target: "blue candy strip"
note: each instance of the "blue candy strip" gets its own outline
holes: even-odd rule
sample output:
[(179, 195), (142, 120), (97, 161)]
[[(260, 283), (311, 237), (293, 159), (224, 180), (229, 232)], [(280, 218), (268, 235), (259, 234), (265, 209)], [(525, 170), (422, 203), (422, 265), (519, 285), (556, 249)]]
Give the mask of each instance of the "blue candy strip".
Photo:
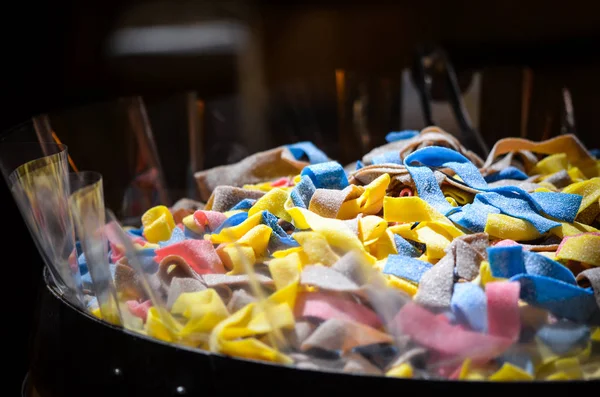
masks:
[(499, 214), (501, 211), (495, 207), (485, 204), (478, 200), (476, 195), (476, 198), (472, 204), (465, 204), (461, 209), (461, 210), (447, 216), (452, 220), (452, 221), (473, 233), (484, 232), (488, 215), (492, 213)]
[(415, 258), (421, 256), (422, 253), (415, 247), (402, 237), (396, 234), (393, 235), (393, 236), (397, 251), (398, 251), (398, 255), (411, 257)]
[(410, 139), (418, 135), (419, 135), (419, 131), (413, 130), (403, 130), (405, 131), (394, 132), (390, 132), (385, 136), (386, 141), (390, 143), (393, 142)]
[(273, 231), (270, 238), (269, 244), (269, 248), (271, 251), (275, 251), (299, 246), (299, 243), (289, 236), (278, 223), (278, 218), (274, 215), (268, 211), (264, 211), (262, 217), (262, 223), (270, 227)]
[(372, 164), (398, 164), (402, 165), (404, 163), (401, 159), (398, 151), (389, 151), (377, 156), (374, 156), (372, 160)]
[(536, 336), (555, 353), (559, 355), (563, 355), (571, 352), (576, 349), (585, 347), (590, 337), (590, 329), (588, 326), (581, 324), (576, 324), (572, 322), (564, 320), (562, 320), (555, 323), (545, 325), (537, 332)]
[[(463, 209), (453, 207), (446, 201), (431, 168), (450, 168), (459, 176), (466, 185), (486, 193), (478, 193), (474, 199), (498, 209), (504, 214), (529, 221), (539, 232), (544, 233), (560, 224), (547, 219), (540, 215), (544, 210), (543, 206), (535, 200), (530, 194), (515, 186), (505, 186), (491, 189), (478, 170), (466, 157), (451, 149), (440, 147), (427, 147), (416, 151), (409, 155), (404, 162), (416, 185), (419, 196), (439, 211), (447, 216), (461, 211)], [(577, 198), (564, 196), (569, 205), (558, 209), (556, 203), (549, 204), (550, 196), (540, 196), (548, 212), (559, 217), (558, 219), (574, 219), (578, 210), (575, 206)], [(481, 219), (471, 213), (470, 222), (475, 226), (481, 226)], [(551, 199), (562, 200), (564, 194), (559, 193)], [(464, 217), (455, 214), (455, 219), (460, 222)]]
[(166, 241), (162, 241), (158, 242), (159, 246), (162, 248), (185, 240), (185, 235), (183, 231), (179, 228), (175, 227), (172, 232), (171, 237)]
[(317, 148), (313, 143), (308, 141), (291, 144), (286, 146), (290, 151), (296, 160), (301, 160), (305, 155), (311, 164), (315, 164), (319, 163), (328, 162), (329, 160), (326, 154)]
[(364, 167), (364, 165), (359, 159), (356, 163), (356, 169), (354, 170), (358, 170)]
[(479, 286), (472, 283), (458, 283), (454, 285), (454, 290), (451, 301), (451, 309), (458, 321), (463, 324), (468, 326), (472, 329), (479, 332), (487, 332), (487, 300), (485, 292)]
[(493, 277), (508, 278), (525, 273), (525, 268), (523, 258), (522, 246), (518, 245), (513, 246), (497, 247), (487, 247), (488, 259)]
[(247, 198), (242, 200), (235, 205), (229, 210), (247, 210), (251, 208), (257, 200)]
[(484, 190), (488, 189), (487, 184), (479, 171), (468, 159), (458, 152), (444, 147), (431, 146), (417, 150), (406, 157), (405, 164), (408, 168), (420, 164), (430, 167), (436, 168), (440, 167), (452, 169), (462, 180), (466, 184), (472, 188)]
[(487, 183), (497, 182), (496, 181), (508, 179), (515, 180), (526, 180), (529, 176), (514, 166), (510, 166), (500, 171), (487, 176), (484, 178)]
[(390, 274), (413, 282), (418, 283), (425, 272), (433, 266), (426, 262), (406, 256), (398, 255), (389, 255), (383, 270), (383, 274)]
[[(413, 167), (406, 166), (414, 182), (417, 189), (418, 196), (429, 203), (430, 205), (443, 214), (448, 214), (456, 209), (447, 201), (436, 180), (432, 170), (427, 167)], [(405, 159), (405, 166), (407, 163)]]
[(598, 310), (592, 289), (585, 289), (557, 280), (543, 276), (520, 274), (511, 278), (510, 281), (518, 281), (521, 285), (520, 298), (529, 304), (548, 310), (557, 317), (564, 318), (577, 322), (584, 323), (594, 316)]
[(136, 229), (131, 229), (127, 231), (130, 234), (134, 236), (141, 237), (143, 237), (143, 226), (142, 228)]
[(530, 222), (540, 233), (544, 233), (555, 227), (560, 226), (560, 223), (548, 219), (540, 215), (536, 211), (537, 209), (533, 201), (523, 196), (518, 192), (507, 191), (502, 193), (496, 192), (478, 193), (474, 199), (486, 204), (498, 208), (504, 214)]
[(533, 252), (525, 251), (523, 253), (525, 269), (528, 274), (544, 276), (562, 281), (573, 285), (577, 285), (575, 277), (571, 271), (560, 263), (542, 255)]
[(600, 159), (600, 149), (592, 149), (589, 151), (591, 155), (597, 159)]
[(338, 163), (334, 161), (307, 166), (302, 170), (301, 175), (304, 176), (308, 176), (312, 181), (316, 188), (336, 189), (341, 190), (348, 186), (348, 180), (345, 172), (342, 166)]
[(533, 198), (541, 207), (544, 213), (556, 219), (570, 223), (574, 222), (581, 204), (583, 198), (581, 195), (575, 194), (548, 192), (535, 192), (537, 193), (530, 193)]
[(316, 190), (316, 188), (311, 178), (307, 176), (302, 176), (301, 179), (295, 187), (291, 190), (290, 195), (294, 206), (302, 208), (307, 209), (309, 205), (311, 199)]
[(89, 272), (88, 271), (87, 262), (84, 254), (82, 253), (78, 256), (77, 260), (79, 269), (81, 275), (84, 275)]
[(243, 212), (236, 214), (226, 219), (217, 229), (213, 231), (214, 235), (219, 233), (225, 228), (236, 226), (240, 224), (245, 221), (248, 217), (248, 213), (246, 212)]
[(144, 248), (136, 251), (137, 257), (144, 272), (152, 274), (158, 271), (159, 265), (154, 259), (156, 255), (155, 250), (150, 248)]

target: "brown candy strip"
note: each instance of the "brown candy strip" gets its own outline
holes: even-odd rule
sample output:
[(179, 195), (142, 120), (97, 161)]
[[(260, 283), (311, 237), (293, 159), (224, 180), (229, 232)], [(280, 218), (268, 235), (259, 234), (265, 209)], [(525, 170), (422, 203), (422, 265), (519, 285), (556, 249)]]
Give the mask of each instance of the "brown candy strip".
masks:
[(225, 212), (229, 210), (241, 201), (245, 199), (250, 199), (257, 200), (262, 197), (265, 193), (257, 190), (251, 190), (230, 186), (217, 186), (211, 195), (204, 209), (220, 212)]
[(341, 273), (332, 268), (318, 265), (311, 265), (304, 268), (301, 274), (301, 278), (300, 283), (303, 285), (309, 285), (318, 287), (325, 290), (343, 292), (357, 292), (360, 288), (359, 286)]
[[(115, 272), (115, 287), (117, 291), (124, 299), (131, 300), (145, 300), (149, 298), (144, 291), (143, 282), (138, 274), (127, 263), (126, 258), (123, 258), (117, 262)], [(149, 286), (154, 291), (161, 293), (163, 292), (161, 281), (156, 274), (147, 275)]]
[(393, 339), (391, 336), (366, 325), (350, 321), (332, 318), (321, 324), (301, 345), (301, 350), (305, 351), (314, 348), (318, 348), (330, 351), (339, 351), (346, 352), (355, 347), (379, 343), (392, 343)]
[(585, 288), (591, 286), (594, 291), (595, 298), (598, 306), (600, 309), (600, 267), (595, 267), (582, 272), (577, 275), (576, 279), (579, 285), (580, 286)]
[(200, 275), (190, 267), (188, 263), (181, 257), (176, 255), (167, 255), (159, 264), (159, 268), (157, 273), (160, 280), (166, 287), (170, 286), (173, 279), (176, 278), (190, 278), (202, 281)]
[(455, 238), (446, 249), (447, 255), (452, 256), (456, 267), (457, 275), (462, 278), (470, 281), (476, 278), (479, 274), (479, 270), (481, 262), (487, 259), (487, 248), (489, 244), (489, 237), (487, 233), (475, 233), (477, 234), (466, 235)]
[(239, 289), (234, 291), (233, 291), (232, 295), (228, 303), (227, 308), (230, 313), (234, 313), (244, 307), (248, 304), (256, 301), (257, 300), (244, 289)]
[(201, 200), (208, 200), (214, 189), (220, 185), (225, 185), (237, 187), (241, 187), (245, 184), (254, 184), (292, 175), (297, 175), (309, 163), (295, 160), (287, 148), (283, 147), (273, 149), (257, 153), (247, 157), (239, 162), (234, 164), (221, 166), (195, 173), (195, 177), (198, 187)]
[(507, 138), (497, 141), (490, 153), (484, 165), (484, 168), (489, 168), (497, 157), (501, 155), (516, 151), (528, 151), (547, 155), (559, 153), (565, 153), (571, 162), (578, 167), (586, 176), (591, 177), (595, 176), (597, 172), (596, 167), (596, 160), (587, 150), (575, 135), (569, 134), (558, 136), (545, 141), (535, 142), (526, 139), (518, 138)]
[[(215, 274), (207, 274), (200, 276), (200, 279), (207, 287), (212, 288), (225, 285), (228, 286), (243, 286), (248, 285), (250, 281), (250, 277), (247, 275), (237, 275)], [(255, 274), (256, 281), (265, 286), (273, 286), (274, 284), (272, 279), (264, 275), (260, 274)]]
[(544, 182), (546, 182), (550, 183), (556, 187), (556, 188), (561, 189), (567, 186), (572, 183), (572, 180), (570, 176), (566, 170), (561, 170), (557, 172), (544, 179)]
[(451, 299), (453, 291), (454, 279), (454, 269), (455, 265), (453, 255), (447, 253), (438, 263), (424, 273), (419, 283), (419, 287), (414, 297), (414, 301), (420, 304), (433, 309), (446, 309), (450, 307)]
[(344, 202), (360, 197), (363, 190), (355, 185), (350, 185), (343, 190), (325, 189), (317, 189), (310, 200), (309, 207), (309, 211), (313, 212), (323, 217), (332, 218), (336, 218), (341, 207)]

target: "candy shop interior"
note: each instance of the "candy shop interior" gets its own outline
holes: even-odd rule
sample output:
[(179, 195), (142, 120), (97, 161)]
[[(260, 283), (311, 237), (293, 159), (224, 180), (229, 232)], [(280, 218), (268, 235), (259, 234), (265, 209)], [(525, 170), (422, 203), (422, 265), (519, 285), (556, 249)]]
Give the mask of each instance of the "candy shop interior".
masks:
[[(62, 0), (34, 8), (20, 4), (3, 25), (7, 70), (2, 79), (5, 109), (0, 118), (0, 162), (6, 234), (3, 298), (9, 310), (5, 317), (14, 351), (7, 387), (24, 396), (94, 396), (266, 394), (295, 389), (319, 395), (353, 392), (356, 387), (390, 391), (415, 385), (428, 393), (449, 390), (478, 392), (592, 387), (600, 378), (600, 138), (597, 105), (600, 101), (600, 17), (579, 0), (558, 7), (542, 1), (354, 1), (106, 1), (70, 2)], [(257, 377), (269, 378), (267, 387), (256, 383)]]

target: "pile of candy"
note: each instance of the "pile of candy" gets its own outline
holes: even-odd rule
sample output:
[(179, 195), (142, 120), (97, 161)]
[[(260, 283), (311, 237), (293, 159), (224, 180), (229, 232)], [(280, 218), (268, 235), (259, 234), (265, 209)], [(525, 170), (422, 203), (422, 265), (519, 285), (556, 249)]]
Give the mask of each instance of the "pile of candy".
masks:
[[(196, 178), (205, 206), (202, 210), (187, 202), (169, 209), (160, 205), (144, 213), (141, 228), (128, 231), (145, 274), (135, 273), (122, 246), (111, 240), (111, 266), (119, 299), (125, 301), (139, 331), (155, 338), (233, 356), (321, 370), (352, 372), (408, 378), (482, 380), (486, 381), (600, 379), (600, 163), (571, 134), (538, 143), (514, 138), (499, 141), (485, 162), (462, 147), (454, 137), (436, 128), (388, 134), (388, 143), (366, 155), (348, 170), (309, 143), (299, 143), (252, 155), (239, 163), (197, 173)], [(85, 283), (93, 289), (85, 264), (79, 261)], [(145, 277), (156, 295), (151, 301), (141, 279)], [(90, 310), (99, 316), (97, 302), (90, 300)]]

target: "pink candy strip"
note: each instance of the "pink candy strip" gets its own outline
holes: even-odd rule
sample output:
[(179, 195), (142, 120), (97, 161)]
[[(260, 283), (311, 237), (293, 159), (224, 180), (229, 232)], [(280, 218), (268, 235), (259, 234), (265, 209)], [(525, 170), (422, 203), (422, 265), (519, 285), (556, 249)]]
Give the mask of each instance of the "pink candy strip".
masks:
[(513, 343), (510, 339), (468, 331), (452, 325), (412, 301), (405, 305), (398, 313), (393, 321), (401, 332), (409, 336), (418, 343), (445, 355), (451, 356), (466, 357), (481, 359), (490, 359), (498, 355), (508, 348)]
[(196, 225), (204, 231), (206, 225), (212, 231), (216, 230), (228, 217), (222, 213), (214, 211), (209, 211), (199, 210), (195, 211), (193, 215)]
[(518, 303), (520, 291), (520, 282), (491, 282), (486, 284), (486, 291), (488, 314), (488, 331), (490, 335), (508, 339), (513, 342), (518, 340), (521, 328), (520, 315)]
[(147, 317), (148, 311), (152, 306), (151, 299), (144, 302), (140, 303), (134, 300), (126, 301), (126, 303), (130, 311), (133, 315), (142, 319), (145, 324)]
[(226, 273), (221, 261), (213, 246), (209, 241), (203, 240), (186, 240), (156, 250), (156, 262), (159, 262), (166, 257), (170, 255), (176, 255), (182, 257), (191, 268), (199, 274)]
[(382, 324), (376, 313), (369, 309), (361, 305), (350, 300), (335, 296), (322, 293), (311, 293), (309, 294), (302, 294), (298, 296), (295, 308), (295, 315), (298, 317), (312, 317), (327, 320), (333, 318), (358, 322), (378, 329)]

